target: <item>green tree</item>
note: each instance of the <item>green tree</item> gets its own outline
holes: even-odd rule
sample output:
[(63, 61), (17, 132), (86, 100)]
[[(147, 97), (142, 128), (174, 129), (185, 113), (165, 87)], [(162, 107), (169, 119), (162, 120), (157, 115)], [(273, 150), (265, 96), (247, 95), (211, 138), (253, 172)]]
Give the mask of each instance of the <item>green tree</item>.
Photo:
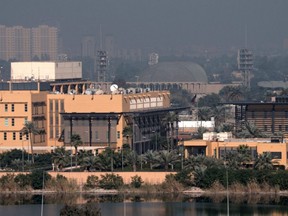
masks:
[(143, 181), (141, 177), (142, 176), (135, 175), (137, 176), (132, 176), (131, 179), (131, 185), (135, 188), (140, 188), (143, 183)]
[(119, 189), (122, 185), (123, 187), (124, 181), (123, 183), (123, 178), (117, 174), (116, 176), (114, 173), (110, 174), (108, 173), (104, 175), (101, 175), (101, 179), (99, 181), (99, 186), (104, 189)]
[(62, 170), (69, 162), (71, 156), (69, 155), (68, 151), (66, 151), (64, 147), (60, 147), (62, 148), (56, 148), (52, 156), (52, 160), (55, 165), (57, 169)]
[(75, 162), (77, 168), (77, 163), (78, 147), (83, 143), (79, 134), (72, 134), (71, 139), (71, 147), (72, 145), (75, 149)]
[(34, 140), (34, 136), (31, 135), (35, 135), (40, 133), (40, 130), (35, 127), (33, 123), (34, 122), (26, 122), (20, 132), (29, 136), (29, 139), (31, 151), (32, 158), (31, 156), (32, 164), (34, 164), (34, 155), (33, 150)]
[(176, 162), (178, 162), (180, 158), (176, 150), (171, 151), (163, 150), (158, 152), (158, 157), (156, 159), (156, 164), (159, 166), (164, 167), (165, 170), (167, 170), (169, 169), (169, 165), (170, 165), (172, 169)]
[(137, 168), (138, 156), (136, 152), (137, 151), (131, 150), (128, 153), (127, 151), (126, 157), (125, 159), (127, 164), (131, 165), (132, 167), (133, 172), (136, 172)]
[(150, 170), (152, 170), (155, 164), (157, 156), (158, 156), (158, 153), (151, 150), (149, 150), (144, 154), (143, 158), (144, 162), (148, 163), (150, 168)]
[(255, 160), (254, 167), (257, 170), (269, 170), (273, 169), (273, 164), (271, 154), (267, 152), (263, 152), (265, 153), (258, 155), (257, 159)]

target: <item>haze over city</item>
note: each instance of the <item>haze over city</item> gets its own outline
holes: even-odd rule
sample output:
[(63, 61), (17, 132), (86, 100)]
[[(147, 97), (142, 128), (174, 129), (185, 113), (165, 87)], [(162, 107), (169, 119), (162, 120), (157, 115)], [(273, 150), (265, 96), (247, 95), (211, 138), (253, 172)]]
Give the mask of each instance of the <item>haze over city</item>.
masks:
[(79, 0), (60, 1), (52, 0), (47, 1), (31, 0), (22, 1), (18, 0), (5, 0), (1, 2), (0, 15), (1, 25), (32, 27), (44, 24), (57, 27), (63, 43), (63, 51), (79, 56), (81, 39), (84, 35), (94, 35), (99, 38), (100, 26), (104, 35), (112, 34), (115, 38), (119, 47), (136, 48), (167, 49), (176, 49), (186, 47), (193, 49), (209, 49), (235, 50), (245, 46), (245, 38), (247, 38), (247, 46), (252, 50), (282, 49), (284, 40), (288, 37), (288, 30), (286, 26), (288, 1), (282, 0), (271, 1), (267, 0), (197, 0), (159, 0), (155, 1), (151, 0), (140, 1), (136, 0), (109, 0), (105, 1)]

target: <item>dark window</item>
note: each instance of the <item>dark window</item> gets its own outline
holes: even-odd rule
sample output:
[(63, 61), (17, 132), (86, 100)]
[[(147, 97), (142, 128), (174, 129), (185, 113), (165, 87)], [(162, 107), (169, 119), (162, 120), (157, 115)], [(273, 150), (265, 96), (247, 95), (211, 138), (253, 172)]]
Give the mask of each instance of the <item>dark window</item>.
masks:
[(22, 140), (22, 132), (20, 132), (19, 135), (19, 140)]
[(271, 152), (271, 158), (274, 159), (282, 159), (282, 152)]
[(4, 140), (7, 140), (7, 134), (8, 133), (4, 132), (3, 137)]
[(16, 132), (13, 132), (13, 140), (16, 140)]
[(5, 112), (8, 112), (8, 104), (5, 104)]
[(13, 117), (11, 120), (11, 125), (14, 126), (15, 126), (15, 119)]
[(28, 110), (28, 105), (26, 104), (24, 104), (24, 111), (27, 112)]
[(11, 104), (11, 112), (14, 112), (14, 104)]

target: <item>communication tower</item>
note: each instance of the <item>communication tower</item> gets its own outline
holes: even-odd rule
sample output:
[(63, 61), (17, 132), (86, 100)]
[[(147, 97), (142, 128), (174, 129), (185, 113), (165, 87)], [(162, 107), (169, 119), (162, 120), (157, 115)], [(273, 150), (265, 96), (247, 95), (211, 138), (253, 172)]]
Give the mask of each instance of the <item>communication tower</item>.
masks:
[(243, 85), (247, 87), (248, 88), (250, 88), (250, 84), (251, 74), (253, 70), (253, 54), (251, 50), (245, 49), (239, 49), (238, 52), (238, 69), (243, 75)]

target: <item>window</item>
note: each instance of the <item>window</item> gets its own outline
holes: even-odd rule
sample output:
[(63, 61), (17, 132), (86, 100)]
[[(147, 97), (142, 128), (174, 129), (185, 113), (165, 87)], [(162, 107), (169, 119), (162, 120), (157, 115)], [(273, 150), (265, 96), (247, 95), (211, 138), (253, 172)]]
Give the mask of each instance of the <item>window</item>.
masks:
[(5, 131), (3, 134), (3, 139), (6, 140), (7, 140), (7, 133)]
[(5, 118), (4, 123), (5, 126), (9, 126), (8, 118)]
[(117, 131), (117, 139), (120, 139), (120, 131)]
[(24, 120), (24, 124), (28, 123), (28, 121), (27, 116)]
[(11, 104), (11, 112), (14, 112), (15, 108), (14, 110), (14, 104)]
[(279, 125), (279, 131), (282, 131), (282, 125)]
[(282, 152), (271, 152), (270, 155), (271, 153), (271, 158), (274, 159), (282, 159)]
[(13, 117), (11, 120), (11, 125), (14, 126), (15, 126), (15, 119)]
[(26, 134), (26, 140), (29, 140), (29, 136), (30, 135)]
[(5, 109), (4, 107), (6, 113), (7, 111), (8, 113), (8, 104), (5, 104)]
[(16, 140), (16, 132), (13, 132), (13, 138), (12, 136), (13, 140)]
[(28, 110), (28, 104), (24, 104), (24, 111), (27, 112)]
[(22, 136), (22, 132), (20, 132), (19, 135), (19, 140), (22, 140), (23, 134)]

